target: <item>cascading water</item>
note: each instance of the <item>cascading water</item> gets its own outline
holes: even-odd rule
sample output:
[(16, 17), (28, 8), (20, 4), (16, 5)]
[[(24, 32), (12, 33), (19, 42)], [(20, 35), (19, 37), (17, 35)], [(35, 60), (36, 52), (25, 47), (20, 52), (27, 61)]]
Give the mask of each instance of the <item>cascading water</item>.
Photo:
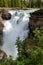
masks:
[(16, 59), (18, 51), (17, 50), (15, 43), (17, 39), (17, 37), (20, 37), (21, 40), (24, 40), (27, 36), (28, 38), (28, 34), (29, 30), (28, 27), (29, 19), (30, 15), (22, 12), (18, 12), (14, 11), (15, 12), (9, 11), (12, 15), (12, 16), (11, 20), (9, 20), (5, 21), (4, 25), (3, 34), (3, 43), (2, 50), (4, 50), (9, 57), (9, 55), (13, 56), (14, 59)]

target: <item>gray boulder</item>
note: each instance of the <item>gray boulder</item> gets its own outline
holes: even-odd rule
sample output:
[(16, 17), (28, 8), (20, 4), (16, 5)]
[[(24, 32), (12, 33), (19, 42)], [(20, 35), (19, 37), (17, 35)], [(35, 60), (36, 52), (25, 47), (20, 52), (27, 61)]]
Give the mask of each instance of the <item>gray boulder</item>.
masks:
[(9, 13), (7, 12), (9, 11), (3, 10), (2, 11), (2, 16), (1, 14), (2, 19), (6, 20), (10, 20), (11, 18), (11, 14)]

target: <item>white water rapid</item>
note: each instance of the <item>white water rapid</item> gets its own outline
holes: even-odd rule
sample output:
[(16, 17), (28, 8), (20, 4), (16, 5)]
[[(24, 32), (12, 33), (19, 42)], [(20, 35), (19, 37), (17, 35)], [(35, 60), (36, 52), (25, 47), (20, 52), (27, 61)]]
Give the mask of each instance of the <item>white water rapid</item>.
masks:
[(9, 11), (12, 15), (11, 19), (6, 21), (5, 21), (4, 25), (3, 34), (3, 45), (1, 49), (5, 51), (8, 56), (10, 55), (13, 56), (13, 59), (16, 59), (17, 55), (18, 52), (15, 44), (17, 37), (20, 37), (21, 40), (23, 40), (28, 37), (28, 33), (29, 31), (28, 27), (29, 19), (30, 15), (25, 12), (21, 11), (23, 12), (19, 11), (21, 12), (16, 11), (18, 12), (14, 11)]

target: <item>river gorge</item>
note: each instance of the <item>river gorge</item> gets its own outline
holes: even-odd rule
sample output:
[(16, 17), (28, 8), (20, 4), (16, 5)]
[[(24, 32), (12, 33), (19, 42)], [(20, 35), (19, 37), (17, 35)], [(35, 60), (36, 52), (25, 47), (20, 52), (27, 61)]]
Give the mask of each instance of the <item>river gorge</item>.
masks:
[(7, 55), (8, 57), (10, 55), (14, 58), (12, 59), (16, 59), (18, 55), (18, 52), (15, 44), (18, 37), (20, 37), (20, 41), (21, 39), (22, 41), (26, 39), (27, 38), (30, 31), (29, 28), (30, 17), (31, 17), (30, 13), (32, 13), (38, 10), (9, 10), (9, 12), (11, 15), (11, 19), (9, 20), (4, 20), (3, 34), (3, 46), (2, 44), (1, 48)]

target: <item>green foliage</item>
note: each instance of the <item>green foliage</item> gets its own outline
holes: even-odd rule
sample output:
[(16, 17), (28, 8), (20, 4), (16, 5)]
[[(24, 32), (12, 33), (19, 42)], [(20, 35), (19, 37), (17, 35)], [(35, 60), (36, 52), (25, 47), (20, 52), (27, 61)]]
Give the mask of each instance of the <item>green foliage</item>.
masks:
[(40, 49), (36, 49), (36, 50), (31, 52), (30, 59), (30, 64), (36, 65), (41, 64), (39, 65), (43, 64), (43, 49), (39, 48)]
[[(38, 42), (36, 43), (37, 44), (37, 49), (33, 50), (29, 48), (29, 51), (28, 52), (29, 52), (28, 55), (26, 55), (27, 53), (25, 54), (24, 48), (23, 48), (24, 42), (22, 42), (18, 36), (17, 40), (16, 40), (16, 46), (18, 48), (18, 56), (16, 60), (12, 60), (13, 59), (11, 55), (8, 59), (6, 59), (5, 61), (2, 60), (0, 63), (0, 65), (43, 65), (43, 33), (42, 32), (43, 32), (43, 30), (41, 31), (37, 27), (34, 32), (35, 33), (35, 38), (37, 40), (38, 39)], [(42, 29), (42, 28), (41, 28)], [(33, 43), (32, 43), (33, 44)], [(30, 51), (30, 52), (29, 51)]]
[(41, 0), (37, 0), (37, 7), (41, 7)]
[(43, 5), (40, 4), (43, 4), (43, 2), (40, 0), (35, 0), (37, 1), (33, 0), (0, 0), (0, 7), (21, 7), (19, 8), (29, 7), (27, 8), (31, 7), (29, 8), (40, 7), (38, 8), (43, 7)]
[(22, 51), (23, 43), (20, 39), (19, 36), (17, 40), (16, 39), (16, 43), (18, 50), (18, 52), (21, 52)]
[(42, 30), (39, 30), (37, 27), (34, 32), (35, 34), (36, 39), (38, 39), (37, 45), (41, 47), (43, 47), (43, 31), (43, 27), (41, 27)]
[[(42, 65), (43, 64), (43, 49), (39, 47), (36, 50), (33, 50), (33, 51), (31, 49), (29, 49), (30, 50), (30, 53), (29, 56), (26, 56), (24, 53), (22, 53), (25, 50), (23, 49), (23, 44), (18, 37), (18, 40), (17, 40), (16, 45), (17, 45), (21, 52), (18, 51), (19, 54), (20, 54), (17, 60), (17, 65)], [(39, 41), (37, 43), (39, 44), (39, 41), (40, 41), (40, 46), (42, 42), (40, 41), (39, 37), (40, 35), (39, 35), (39, 31), (37, 30), (37, 32), (35, 31), (36, 34), (34, 35), (37, 36), (37, 39), (39, 39)], [(20, 49), (21, 46), (22, 50)], [(41, 39), (42, 40), (42, 38)], [(19, 45), (20, 44), (20, 45)], [(21, 53), (21, 54), (20, 53)]]
[(19, 36), (17, 40), (16, 39), (16, 43), (18, 50), (18, 55), (19, 59), (24, 57), (22, 57), (23, 55), (22, 56), (23, 50), (23, 43), (20, 39)]
[(2, 60), (0, 60), (0, 65), (16, 65), (16, 61), (12, 60), (12, 56), (8, 56), (10, 57), (4, 61)]

